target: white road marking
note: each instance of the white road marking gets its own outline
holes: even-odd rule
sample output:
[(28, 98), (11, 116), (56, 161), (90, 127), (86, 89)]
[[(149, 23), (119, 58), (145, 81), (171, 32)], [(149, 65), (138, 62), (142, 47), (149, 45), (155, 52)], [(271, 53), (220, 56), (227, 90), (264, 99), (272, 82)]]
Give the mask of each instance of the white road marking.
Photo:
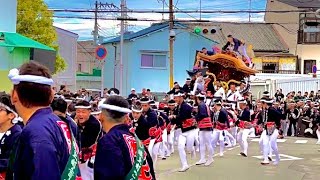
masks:
[[(287, 139), (277, 139), (277, 142), (282, 143), (287, 141)], [(261, 140), (259, 139), (252, 139), (251, 142), (259, 142)]]
[(298, 144), (305, 144), (309, 141), (307, 140), (296, 140), (295, 143)]
[[(296, 157), (288, 155), (283, 154), (279, 154), (280, 156), (280, 161), (291, 161), (298, 160), (302, 160), (303, 158)], [(251, 156), (258, 159), (263, 159), (263, 156)], [(273, 155), (273, 160), (275, 157), (275, 155)]]

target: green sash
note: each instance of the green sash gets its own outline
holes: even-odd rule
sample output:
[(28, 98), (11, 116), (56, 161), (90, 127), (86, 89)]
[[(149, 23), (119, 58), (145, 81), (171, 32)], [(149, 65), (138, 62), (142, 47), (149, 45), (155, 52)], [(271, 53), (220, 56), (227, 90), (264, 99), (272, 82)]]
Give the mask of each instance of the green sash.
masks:
[(68, 161), (64, 170), (61, 177), (61, 180), (75, 180), (78, 172), (79, 172), (78, 165), (78, 156), (76, 150), (76, 141), (73, 134), (71, 129), (69, 125), (69, 129), (72, 137), (71, 148), (71, 150)]
[(128, 174), (125, 178), (125, 180), (138, 180), (138, 176), (139, 178), (141, 168), (144, 162), (144, 147), (142, 143), (135, 134), (134, 134), (136, 142), (137, 149), (136, 158), (132, 167), (132, 168)]

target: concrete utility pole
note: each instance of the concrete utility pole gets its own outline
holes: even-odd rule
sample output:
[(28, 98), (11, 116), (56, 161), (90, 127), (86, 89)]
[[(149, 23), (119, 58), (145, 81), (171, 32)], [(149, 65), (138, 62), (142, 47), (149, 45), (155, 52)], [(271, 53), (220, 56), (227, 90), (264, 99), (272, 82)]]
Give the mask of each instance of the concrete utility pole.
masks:
[(127, 18), (127, 14), (126, 12), (122, 12), (126, 10), (126, 4), (125, 0), (121, 0), (121, 6), (120, 4), (121, 12), (121, 20), (120, 37), (120, 86), (119, 84), (120, 95), (123, 95), (125, 93), (123, 89), (123, 73), (124, 75), (123, 66), (123, 55), (124, 49), (123, 51), (124, 37), (124, 33), (127, 29), (127, 25), (123, 19)]
[[(249, 10), (250, 12), (252, 8), (252, 0), (249, 0)], [(251, 13), (249, 12), (249, 22), (251, 22)]]
[[(173, 52), (173, 48), (174, 38), (176, 37), (169, 36), (169, 50), (170, 72), (170, 76), (169, 83), (170, 89), (173, 88), (174, 78), (174, 71)], [(169, 12), (170, 10), (169, 17), (169, 33), (173, 30), (174, 24), (173, 20), (174, 20), (173, 4), (173, 0), (169, 0)]]
[(93, 35), (94, 41), (93, 45), (95, 46), (97, 45), (98, 35), (98, 1), (96, 1), (95, 4), (95, 10), (94, 14), (95, 16), (94, 29), (92, 33)]
[[(94, 29), (92, 33), (94, 41), (93, 44), (94, 46), (98, 46), (99, 45), (98, 41), (99, 37), (99, 30), (98, 19), (98, 15), (99, 11), (108, 9), (111, 10), (115, 10), (113, 9), (119, 10), (119, 8), (112, 3), (103, 3), (96, 1), (95, 4), (95, 11), (94, 9), (95, 18)], [(103, 60), (99, 63), (101, 66), (101, 95), (102, 95), (104, 88), (104, 69), (105, 61)], [(98, 61), (96, 58), (95, 61)], [(114, 71), (116, 71), (115, 69), (114, 67)], [(116, 63), (116, 58), (115, 61)], [(115, 78), (114, 81), (115, 83)], [(116, 53), (115, 54), (116, 56)]]

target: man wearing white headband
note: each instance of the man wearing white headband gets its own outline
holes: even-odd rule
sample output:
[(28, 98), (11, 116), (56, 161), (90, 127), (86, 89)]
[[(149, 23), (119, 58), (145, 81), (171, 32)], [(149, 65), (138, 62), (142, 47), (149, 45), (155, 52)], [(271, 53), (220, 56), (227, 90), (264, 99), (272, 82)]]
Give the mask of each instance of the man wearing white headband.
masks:
[(178, 147), (179, 155), (182, 167), (181, 166), (180, 172), (184, 172), (188, 170), (189, 166), (187, 160), (187, 156), (186, 151), (191, 152), (194, 157), (195, 153), (194, 145), (197, 131), (196, 130), (196, 123), (195, 119), (192, 118), (192, 114), (193, 108), (184, 101), (184, 92), (182, 91), (178, 91), (178, 92), (174, 94), (174, 99), (178, 107), (176, 112), (171, 119), (175, 119), (176, 123), (177, 124), (181, 124), (181, 129), (182, 133), (179, 135), (178, 142)]
[(131, 119), (130, 128), (131, 126), (130, 131), (136, 134), (141, 141), (146, 145), (148, 145), (151, 139), (149, 135), (149, 127), (148, 123), (142, 114), (143, 109), (142, 108), (139, 102), (136, 105), (132, 106), (131, 110), (133, 111), (129, 114), (130, 121)]
[[(263, 156), (264, 160), (260, 164), (265, 165), (269, 164), (269, 161), (268, 156), (271, 150), (273, 151), (276, 157), (276, 159), (274, 163), (276, 165), (279, 163), (280, 159), (277, 143), (277, 139), (279, 134), (278, 128), (280, 127), (280, 123), (281, 115), (277, 110), (272, 107), (273, 100), (266, 97), (266, 101), (262, 101), (263, 108), (265, 109), (263, 117), (264, 126), (264, 130), (261, 136), (262, 140), (263, 148)], [(270, 148), (271, 145), (271, 149)]]
[(250, 132), (250, 130), (253, 126), (251, 122), (250, 111), (247, 107), (247, 101), (244, 99), (242, 99), (238, 101), (240, 110), (240, 112), (238, 116), (237, 126), (240, 128), (240, 131), (237, 136), (237, 141), (239, 142), (241, 151), (240, 154), (245, 157), (247, 157), (248, 153), (248, 139)]
[(140, 102), (143, 110), (143, 115), (145, 119), (146, 119), (148, 123), (150, 128), (149, 132), (150, 138), (151, 136), (150, 144), (148, 145), (148, 149), (150, 153), (155, 167), (158, 156), (159, 150), (162, 140), (162, 132), (156, 111), (152, 109), (150, 105), (150, 101), (148, 97), (144, 97), (142, 98), (141, 98), (139, 102)]
[(101, 118), (103, 129), (106, 133), (98, 142), (96, 158), (94, 166), (94, 180), (105, 180), (110, 179), (114, 180), (127, 179), (140, 179), (153, 180), (155, 179), (152, 161), (147, 150), (137, 136), (129, 132), (129, 126), (125, 123), (128, 113), (131, 113), (128, 102), (122, 96), (110, 96), (98, 106), (102, 109)]
[(53, 81), (47, 68), (35, 62), (29, 62), (22, 65), (19, 70), (15, 69), (11, 70), (8, 76), (14, 86), (11, 97), (11, 101), (15, 107), (19, 116), (23, 119), (25, 126), (20, 136), (17, 149), (12, 152), (17, 152), (13, 161), (13, 165), (9, 166), (14, 168), (9, 170), (14, 174), (6, 174), (8, 179), (13, 179), (13, 175), (15, 180), (20, 180), (31, 179), (35, 180), (54, 179), (75, 179), (78, 172), (77, 163), (67, 163), (78, 161), (76, 141), (71, 132), (70, 127), (57, 116), (55, 115), (50, 107), (54, 94), (52, 89)]
[[(195, 118), (196, 119), (198, 123), (198, 127), (200, 130), (199, 134), (200, 148), (200, 154), (201, 158), (196, 164), (196, 165), (200, 165), (205, 164), (205, 166), (209, 166), (213, 161), (213, 149), (211, 145), (213, 129), (213, 124), (211, 118), (211, 112), (209, 108), (204, 101), (205, 99), (205, 95), (199, 94), (197, 97), (198, 110), (196, 115)], [(207, 161), (206, 159), (206, 149), (208, 149), (209, 156)]]
[(75, 121), (78, 125), (79, 131), (79, 135), (77, 136), (80, 142), (79, 146), (81, 151), (79, 154), (80, 159), (80, 164), (79, 166), (81, 173), (83, 179), (93, 180), (93, 174), (92, 170), (94, 161), (95, 158), (94, 158), (96, 150), (96, 146), (97, 142), (102, 135), (102, 127), (99, 121), (92, 115), (91, 114), (91, 105), (89, 102), (82, 100), (84, 101), (80, 101), (75, 105), (76, 111), (76, 113), (74, 119)]
[(9, 159), (10, 157), (10, 153), (13, 148), (14, 144), (21, 133), (22, 130), (20, 126), (14, 122), (18, 115), (15, 111), (15, 109), (10, 100), (10, 96), (9, 95), (0, 93), (0, 143), (1, 141), (0, 148), (0, 180), (2, 175), (4, 179), (8, 166)]

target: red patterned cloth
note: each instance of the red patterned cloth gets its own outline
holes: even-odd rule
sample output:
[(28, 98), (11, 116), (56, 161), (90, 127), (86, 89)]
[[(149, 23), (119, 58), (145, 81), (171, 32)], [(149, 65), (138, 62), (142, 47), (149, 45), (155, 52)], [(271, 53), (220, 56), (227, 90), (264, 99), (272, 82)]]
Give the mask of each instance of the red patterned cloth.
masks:
[(186, 119), (186, 120), (182, 122), (182, 126), (184, 129), (189, 128), (196, 125), (194, 124), (196, 123), (194, 119), (192, 118), (189, 119)]
[(242, 128), (248, 129), (252, 127), (253, 126), (251, 122), (243, 121), (240, 120), (239, 127)]
[(228, 128), (226, 124), (225, 123), (221, 123), (217, 121), (215, 124), (215, 128), (219, 130), (227, 130)]
[[(87, 148), (82, 148), (80, 154), (79, 152), (80, 159), (81, 159), (86, 162), (88, 160), (92, 157), (96, 155), (97, 143), (93, 144), (91, 147)], [(81, 156), (83, 156), (83, 160), (82, 158)]]
[(212, 122), (210, 117), (206, 117), (208, 118), (205, 118), (198, 122), (198, 127), (202, 129), (205, 128), (212, 128), (213, 126)]

